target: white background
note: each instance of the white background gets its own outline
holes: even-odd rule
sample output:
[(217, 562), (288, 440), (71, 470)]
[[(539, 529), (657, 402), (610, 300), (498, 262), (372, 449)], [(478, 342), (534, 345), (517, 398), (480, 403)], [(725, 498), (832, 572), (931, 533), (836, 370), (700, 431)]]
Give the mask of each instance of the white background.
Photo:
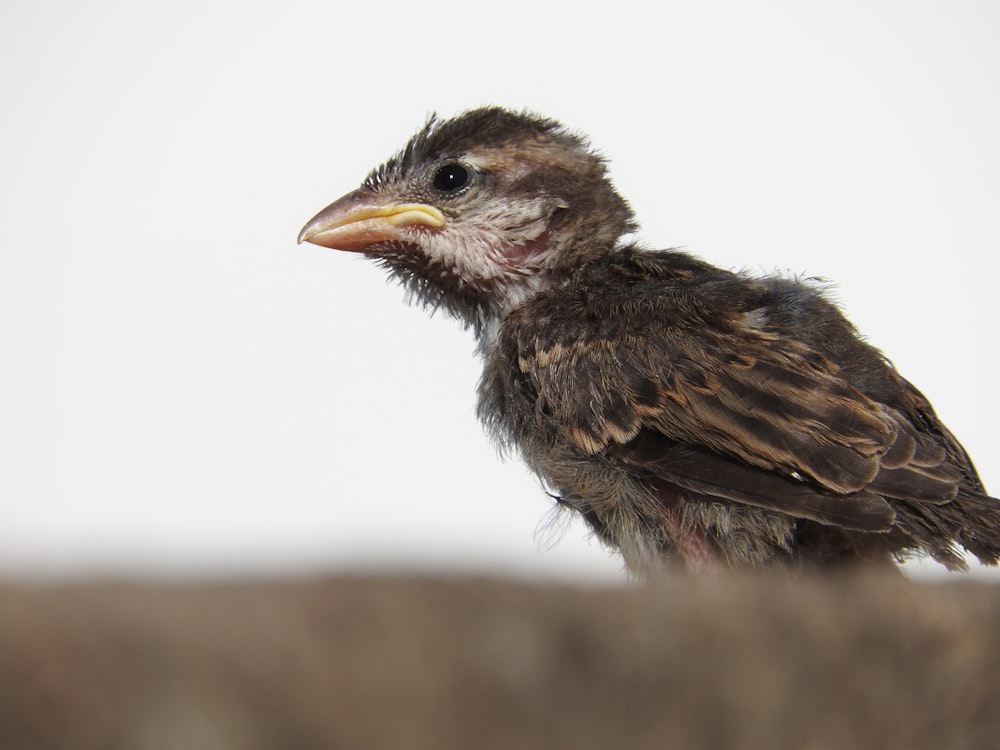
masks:
[(836, 282), (836, 296), (857, 323), (931, 399), (977, 461), (986, 484), (1000, 492), (997, 306), (1000, 223), (1000, 13), (996, 2), (651, 3), (429, 2), (47, 2), (5, 0), (0, 18), (0, 574), (210, 574), (360, 569), (414, 569), (616, 580), (622, 567), (573, 523), (549, 551), (536, 532), (552, 504), (516, 461), (500, 463), (473, 416), (477, 364), (471, 337), (453, 322), (404, 305), (401, 291), (363, 258), (294, 243), (300, 225), (402, 145), (432, 110), (447, 115), (488, 102), (537, 110), (582, 131), (612, 160), (615, 181), (637, 210), (648, 245), (681, 246), (724, 267), (820, 275)]

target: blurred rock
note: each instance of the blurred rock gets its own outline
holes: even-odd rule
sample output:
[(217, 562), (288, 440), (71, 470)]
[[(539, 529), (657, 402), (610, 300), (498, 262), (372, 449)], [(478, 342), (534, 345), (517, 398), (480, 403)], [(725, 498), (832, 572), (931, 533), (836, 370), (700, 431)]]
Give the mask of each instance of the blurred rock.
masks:
[(816, 579), (751, 577), (663, 580), (633, 587), (609, 589), (530, 585), (499, 581), (348, 577), (287, 582), (199, 584), (90, 583), (0, 586), (0, 749), (134, 750), (404, 748), (409, 749), (550, 748), (881, 748), (990, 748), (1000, 746), (1000, 588), (953, 577), (947, 584), (924, 584), (873, 574)]

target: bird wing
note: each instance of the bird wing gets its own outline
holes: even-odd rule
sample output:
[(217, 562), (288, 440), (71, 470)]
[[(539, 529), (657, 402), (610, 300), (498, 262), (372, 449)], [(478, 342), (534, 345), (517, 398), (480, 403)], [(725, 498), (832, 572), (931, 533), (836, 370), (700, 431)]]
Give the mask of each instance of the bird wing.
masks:
[(947, 464), (945, 450), (920, 432), (902, 414), (865, 396), (841, 377), (837, 365), (798, 340), (737, 322), (713, 326), (673, 320), (667, 312), (656, 313), (656, 300), (647, 300), (625, 315), (608, 315), (592, 308), (593, 315), (568, 319), (552, 311), (510, 317), (507, 336), (521, 376), (534, 394), (536, 418), (550, 421), (565, 439), (586, 454), (604, 454), (677, 485), (706, 494), (773, 508), (828, 523), (871, 530), (891, 528), (894, 513), (883, 497), (938, 503), (954, 499), (960, 474)]

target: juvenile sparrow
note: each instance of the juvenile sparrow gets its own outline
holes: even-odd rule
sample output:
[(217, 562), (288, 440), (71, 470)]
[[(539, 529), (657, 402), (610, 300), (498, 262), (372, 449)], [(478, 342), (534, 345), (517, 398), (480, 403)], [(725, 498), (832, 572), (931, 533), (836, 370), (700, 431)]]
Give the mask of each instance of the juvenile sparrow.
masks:
[(812, 283), (778, 276), (755, 277), (720, 269), (681, 251), (649, 251), (622, 239), (636, 229), (633, 213), (607, 177), (605, 163), (582, 138), (550, 119), (493, 107), (474, 110), (450, 120), (431, 119), (400, 152), (369, 174), (360, 187), (324, 209), (304, 226), (298, 240), (370, 256), (390, 271), (427, 307), (447, 309), (476, 335), (485, 367), (479, 387), (479, 416), (500, 445), (514, 447), (566, 506), (580, 512), (602, 541), (620, 551), (630, 569), (641, 574), (675, 560), (694, 570), (901, 559), (922, 552), (953, 569), (965, 568), (961, 547), (990, 565), (1000, 558), (1000, 500), (988, 496), (965, 450), (937, 417), (930, 404)]

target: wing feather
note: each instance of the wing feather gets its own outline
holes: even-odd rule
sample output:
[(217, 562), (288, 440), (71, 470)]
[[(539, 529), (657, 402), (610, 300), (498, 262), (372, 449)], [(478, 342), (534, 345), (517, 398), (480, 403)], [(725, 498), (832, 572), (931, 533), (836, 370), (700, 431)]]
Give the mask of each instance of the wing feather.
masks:
[[(565, 438), (585, 454), (606, 454), (664, 480), (698, 492), (860, 530), (887, 530), (896, 515), (883, 497), (937, 505), (954, 499), (963, 474), (948, 464), (948, 451), (900, 412), (867, 396), (845, 379), (838, 365), (799, 339), (763, 330), (756, 316), (750, 326), (735, 319), (688, 321), (678, 314), (677, 299), (647, 299), (627, 317), (590, 307), (546, 310), (544, 314), (508, 321), (508, 331), (513, 331), (518, 368), (537, 396), (537, 411), (558, 426)], [(657, 305), (675, 305), (672, 310), (656, 310)]]

